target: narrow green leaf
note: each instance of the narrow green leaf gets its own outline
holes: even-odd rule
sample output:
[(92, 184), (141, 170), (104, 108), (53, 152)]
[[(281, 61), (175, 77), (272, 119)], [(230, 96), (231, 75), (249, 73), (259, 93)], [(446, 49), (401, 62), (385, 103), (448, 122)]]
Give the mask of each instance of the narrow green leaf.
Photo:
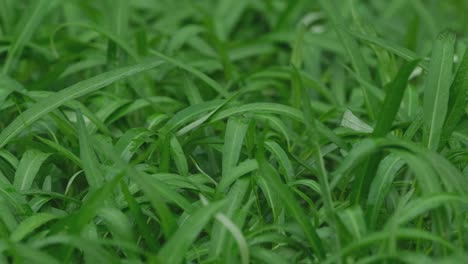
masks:
[(13, 185), (18, 191), (22, 191), (30, 189), (37, 174), (44, 161), (48, 158), (50, 154), (41, 152), (37, 150), (27, 150), (23, 155), (16, 171), (14, 180)]
[(466, 107), (468, 104), (468, 96), (467, 98), (468, 90), (468, 53), (466, 50), (457, 70), (455, 78), (450, 88), (450, 93), (449, 97), (448, 106), (447, 117), (444, 124), (444, 128), (442, 140), (447, 140), (466, 115)]
[(279, 176), (271, 167), (265, 160), (260, 159), (259, 161), (261, 176), (272, 186), (283, 202), (288, 211), (296, 220), (300, 226), (309, 244), (313, 250), (317, 255), (318, 258), (322, 259), (325, 253), (322, 242), (308, 218), (301, 207), (298, 203), (293, 194), (284, 183), (282, 183)]
[(182, 263), (189, 248), (203, 229), (214, 216), (224, 205), (224, 201), (218, 201), (198, 209), (191, 215), (190, 215), (161, 249), (158, 254), (159, 258), (165, 262), (175, 264)]
[(184, 151), (176, 136), (172, 136), (170, 142), (171, 151), (172, 157), (176, 165), (178, 171), (180, 175), (184, 176), (188, 176), (189, 174), (188, 164), (185, 156)]
[[(344, 47), (349, 58), (353, 66), (359, 77), (363, 78), (366, 82), (371, 82), (371, 76), (368, 68), (365, 61), (362, 53), (358, 44), (346, 30), (342, 28), (346, 24), (344, 19), (340, 13), (341, 10), (335, 0), (319, 0), (320, 4), (329, 17), (334, 28), (339, 37), (341, 42)], [(378, 105), (379, 100), (373, 96), (366, 88), (367, 87), (362, 87), (362, 91), (368, 112), (373, 120), (378, 109)]]
[(135, 220), (136, 226), (139, 233), (143, 238), (151, 250), (154, 251), (156, 250), (158, 246), (156, 240), (154, 236), (154, 232), (152, 232), (150, 227), (147, 223), (142, 211), (141, 207), (136, 200), (132, 195), (129, 190), (126, 183), (121, 180), (120, 185), (123, 194), (127, 202), (131, 214)]
[(366, 215), (369, 222), (370, 229), (374, 229), (380, 212), (379, 212), (382, 207), (384, 203), (384, 200), (387, 196), (391, 188), (398, 171), (403, 167), (404, 163), (401, 158), (396, 155), (390, 155), (384, 158), (380, 164), (373, 181), (370, 187), (369, 193), (367, 201), (367, 210)]
[(247, 123), (237, 119), (233, 118), (228, 120), (224, 142), (223, 153), (222, 167), (223, 177), (227, 176), (228, 172), (236, 166), (240, 156), (241, 152), (242, 144), (248, 127)]
[(222, 86), (217, 82), (205, 74), (191, 66), (183, 62), (177, 60), (173, 58), (166, 56), (163, 54), (159, 52), (152, 50), (151, 51), (152, 53), (157, 56), (163, 59), (169, 63), (182, 69), (192, 74), (196, 77), (203, 81), (207, 84), (217, 92), (224, 97), (229, 97), (229, 93), (226, 88)]
[[(378, 118), (372, 135), (375, 137), (383, 137), (390, 132), (390, 130), (400, 107), (409, 76), (417, 65), (419, 61), (413, 61), (403, 65), (392, 82), (387, 88), (387, 92), (384, 101), (383, 105), (378, 115)], [(361, 167), (358, 175), (354, 184), (352, 197), (353, 203), (362, 202), (368, 194), (371, 182), (372, 182), (381, 159), (381, 154), (370, 157), (363, 167)]]
[(103, 174), (100, 170), (98, 160), (93, 147), (90, 140), (90, 136), (85, 126), (82, 114), (77, 111), (78, 134), (80, 147), (80, 157), (88, 184), (93, 189), (99, 188), (103, 184), (104, 180)]
[(37, 28), (41, 23), (41, 21), (45, 16), (50, 9), (50, 8), (56, 1), (44, 0), (39, 0), (33, 2), (33, 3), (26, 12), (23, 12), (22, 23), (18, 25), (17, 29), (18, 31), (15, 40), (9, 48), (6, 60), (3, 67), (3, 74), (8, 74), (15, 59), (21, 55), (22, 50), (27, 43), (35, 32)]
[(21, 222), (15, 230), (11, 233), (10, 238), (12, 241), (16, 242), (20, 241), (35, 230), (41, 226), (52, 220), (59, 218), (57, 215), (46, 213), (38, 213), (33, 215)]
[(37, 102), (26, 110), (4, 129), (0, 132), (0, 148), (3, 148), (7, 143), (24, 129), (30, 125), (35, 121), (59, 107), (65, 103), (71, 100), (85, 95), (98, 90), (114, 82), (153, 68), (160, 66), (164, 62), (154, 59), (132, 66), (124, 67), (98, 75), (89, 79), (79, 82), (60, 91), (55, 94)]
[(373, 132), (373, 136), (378, 137), (384, 136), (389, 132), (392, 125), (394, 121), (398, 111), (400, 107), (404, 92), (407, 86), (408, 79), (410, 75), (418, 64), (418, 60), (412, 61), (402, 66), (395, 78), (386, 90), (387, 90), (383, 105), (378, 115), (377, 121)]
[(433, 46), (433, 52), (428, 77), (426, 80), (424, 92), (424, 103), (423, 107), (424, 113), (424, 119), (426, 127), (424, 135), (427, 146), (430, 150), (437, 150), (439, 145), (444, 123), (446, 118), (448, 106), (450, 89), (450, 84), (452, 80), (452, 69), (454, 52), (455, 36), (449, 32), (443, 32), (436, 39)]

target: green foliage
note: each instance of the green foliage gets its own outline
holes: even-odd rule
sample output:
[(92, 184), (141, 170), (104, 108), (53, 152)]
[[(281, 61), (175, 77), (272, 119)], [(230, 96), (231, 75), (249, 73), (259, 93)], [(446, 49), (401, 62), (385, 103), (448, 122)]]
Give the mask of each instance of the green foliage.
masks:
[(468, 5), (464, 0), (429, 1), (379, 0), (372, 1), (234, 0), (159, 0), (101, 0), (0, 0), (0, 251), (0, 263), (206, 263), (281, 263), (464, 263), (468, 256), (468, 55), (465, 42)]

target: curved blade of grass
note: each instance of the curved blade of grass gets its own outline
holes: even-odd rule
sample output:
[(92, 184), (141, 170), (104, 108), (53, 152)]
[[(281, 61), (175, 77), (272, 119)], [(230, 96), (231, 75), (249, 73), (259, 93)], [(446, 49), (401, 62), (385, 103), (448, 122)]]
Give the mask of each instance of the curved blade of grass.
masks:
[(86, 128), (81, 112), (77, 112), (78, 134), (80, 149), (80, 156), (87, 181), (91, 189), (99, 188), (104, 183), (104, 178), (100, 169), (98, 160), (90, 141), (90, 136)]
[(154, 233), (146, 221), (145, 217), (142, 212), (141, 206), (139, 204), (129, 191), (127, 184), (122, 181), (121, 180), (120, 185), (123, 194), (127, 202), (130, 213), (133, 216), (137, 229), (147, 244), (150, 250), (154, 252), (158, 247)]
[(285, 258), (280, 254), (278, 254), (274, 252), (270, 249), (266, 249), (261, 247), (256, 246), (251, 249), (252, 254), (252, 258), (262, 262), (262, 263), (277, 264), (289, 264), (290, 260)]
[(131, 66), (124, 67), (104, 73), (83, 81), (79, 82), (60, 91), (55, 94), (36, 103), (26, 110), (4, 129), (0, 132), (0, 148), (3, 148), (11, 139), (17, 135), (24, 129), (35, 121), (69, 101), (73, 99), (77, 98), (98, 90), (114, 82), (142, 72), (159, 66), (163, 64), (161, 60), (152, 60)]
[(444, 124), (443, 135), (442, 140), (447, 140), (462, 120), (464, 115), (466, 116), (465, 108), (468, 104), (468, 100), (466, 96), (468, 92), (468, 53), (466, 50), (457, 70), (455, 78), (450, 88), (450, 93), (449, 97), (448, 106), (447, 117)]
[(66, 148), (55, 142), (41, 137), (36, 137), (37, 139), (56, 151), (70, 160), (74, 163), (81, 168), (82, 168), (82, 164), (81, 161), (76, 155)]
[(20, 30), (13, 43), (9, 48), (7, 56), (3, 68), (3, 74), (8, 74), (10, 70), (11, 66), (13, 62), (17, 57), (21, 55), (22, 50), (27, 43), (29, 41), (39, 25), (44, 16), (50, 11), (50, 7), (55, 3), (55, 1), (45, 0), (34, 1), (34, 4), (31, 5), (27, 11), (23, 13), (22, 22), (17, 29)]
[(188, 176), (189, 172), (188, 163), (182, 147), (176, 136), (172, 136), (170, 140), (170, 145), (172, 157), (173, 160), (176, 165), (178, 171), (180, 175), (184, 176)]
[(466, 204), (468, 204), (468, 200), (464, 197), (456, 195), (442, 193), (444, 194), (436, 194), (416, 199), (410, 202), (398, 212), (395, 216), (397, 223), (402, 226), (418, 216), (436, 208), (444, 205), (445, 206), (455, 202)]
[(198, 209), (187, 219), (184, 222), (169, 239), (161, 249), (158, 254), (159, 258), (165, 262), (168, 263), (178, 264), (183, 262), (188, 249), (195, 240), (199, 234), (207, 224), (221, 208), (225, 205), (225, 201), (218, 201)]
[(398, 171), (403, 167), (404, 163), (399, 156), (395, 155), (390, 155), (383, 159), (376, 173), (376, 175), (370, 187), (369, 193), (367, 201), (367, 209), (366, 214), (369, 224), (370, 229), (374, 229), (376, 224), (379, 213), (379, 209), (382, 208), (383, 203), (389, 192), (394, 179)]
[[(244, 200), (249, 188), (249, 179), (238, 179), (233, 185), (230, 189), (225, 199), (226, 203), (222, 209), (223, 213), (228, 217), (232, 219), (242, 206), (242, 203)], [(215, 257), (219, 257), (223, 253), (225, 245), (230, 243), (229, 237), (227, 237), (227, 230), (221, 223), (217, 222), (213, 226), (211, 234), (212, 238), (210, 242), (210, 256)]]
[(423, 106), (426, 129), (424, 134), (427, 147), (431, 150), (437, 150), (442, 132), (443, 127), (447, 113), (449, 99), (450, 85), (452, 78), (452, 69), (454, 52), (455, 36), (449, 32), (442, 32), (437, 38), (433, 47), (433, 53), (430, 65), (428, 76), (426, 80), (424, 92), (424, 102)]
[(304, 122), (304, 118), (302, 112), (292, 107), (280, 104), (274, 103), (251, 103), (249, 104), (245, 104), (241, 106), (228, 108), (219, 112), (213, 116), (212, 121), (214, 122), (228, 117), (246, 112), (265, 113), (272, 113), (282, 115), (284, 115), (301, 122)]
[(10, 238), (12, 241), (16, 242), (20, 241), (35, 230), (40, 227), (44, 225), (52, 220), (59, 218), (58, 216), (53, 214), (47, 213), (38, 213), (33, 215), (21, 222), (15, 230), (11, 233)]
[(395, 78), (392, 82), (387, 89), (386, 97), (379, 113), (377, 121), (373, 132), (373, 136), (378, 137), (384, 136), (389, 132), (392, 125), (394, 121), (401, 104), (405, 89), (406, 89), (409, 77), (418, 64), (419, 60), (415, 60), (405, 64), (400, 70)]
[(329, 189), (333, 190), (341, 181), (348, 179), (349, 172), (354, 169), (363, 162), (367, 161), (368, 156), (373, 154), (378, 151), (380, 147), (378, 143), (374, 140), (370, 139), (365, 139), (354, 146), (354, 148), (347, 154), (345, 158), (338, 167), (333, 173), (333, 179)]
[(280, 178), (278, 174), (274, 171), (264, 158), (260, 157), (259, 163), (261, 175), (274, 189), (279, 196), (283, 202), (285, 207), (296, 220), (300, 226), (305, 236), (311, 247), (316, 254), (319, 259), (323, 259), (325, 253), (322, 242), (308, 218), (301, 207), (297, 202), (293, 194), (284, 183), (282, 183)]
[(338, 216), (342, 223), (354, 240), (359, 241), (362, 237), (366, 235), (367, 229), (363, 213), (361, 207), (354, 207), (348, 208), (339, 212)]
[(80, 208), (80, 210), (73, 213), (59, 221), (49, 229), (51, 233), (61, 233), (66, 227), (68, 233), (75, 234), (79, 234), (89, 223), (98, 213), (98, 211), (103, 205), (104, 207), (105, 202), (112, 193), (122, 177), (124, 176), (124, 173), (120, 173), (115, 175), (113, 179), (105, 183), (100, 187), (90, 193), (86, 200)]
[(266, 141), (265, 144), (266, 149), (270, 151), (276, 158), (283, 168), (288, 182), (294, 179), (294, 170), (291, 162), (287, 154), (279, 144), (273, 141)]
[(215, 216), (218, 221), (227, 229), (229, 230), (229, 231), (235, 239), (237, 243), (239, 250), (241, 258), (241, 263), (244, 264), (249, 264), (250, 262), (250, 254), (248, 246), (244, 236), (241, 231), (234, 222), (225, 215), (218, 212)]
[(230, 169), (225, 176), (222, 177), (217, 186), (217, 192), (223, 192), (233, 183), (239, 178), (244, 175), (258, 169), (258, 164), (256, 160), (252, 159), (249, 159), (242, 162), (237, 166)]
[[(108, 229), (112, 236), (116, 240), (132, 244), (136, 243), (135, 235), (133, 231), (133, 227), (131, 223), (127, 217), (123, 212), (118, 209), (114, 208), (101, 208), (98, 213), (98, 216), (103, 219)], [(136, 257), (132, 252), (124, 249), (125, 254), (129, 257)]]
[(148, 130), (141, 128), (134, 128), (136, 129), (131, 129), (125, 132), (119, 139), (115, 146), (115, 150), (125, 162), (129, 162), (130, 160), (135, 154), (138, 150), (145, 142), (146, 138), (152, 134)]
[(223, 150), (222, 171), (223, 177), (226, 177), (231, 170), (236, 166), (240, 156), (243, 141), (248, 127), (247, 123), (235, 118), (229, 119), (227, 124), (224, 145)]
[(14, 250), (22, 261), (30, 263), (45, 264), (59, 264), (63, 262), (59, 261), (55, 258), (44, 252), (24, 245), (19, 244), (15, 244), (12, 246), (12, 250)]
[(172, 234), (176, 227), (176, 224), (174, 216), (171, 212), (165, 201), (171, 201), (184, 210), (190, 212), (193, 210), (192, 205), (187, 199), (175, 190), (174, 190), (166, 183), (139, 170), (122, 160), (119, 155), (116, 154), (113, 147), (99, 141), (94, 141), (96, 145), (100, 147), (100, 149), (105, 150), (106, 155), (114, 162), (114, 166), (119, 167), (127, 171), (130, 177), (139, 187), (155, 209), (160, 219), (162, 229), (165, 236), (168, 237)]
[(163, 59), (169, 63), (182, 69), (192, 74), (204, 82), (212, 88), (217, 92), (224, 97), (229, 97), (229, 93), (226, 88), (222, 86), (217, 82), (205, 74), (191, 66), (187, 64), (170, 57), (166, 56), (163, 54), (154, 50), (151, 50), (151, 53)]
[[(408, 79), (410, 75), (418, 64), (418, 61), (413, 61), (408, 63), (407, 63), (400, 69), (392, 83), (387, 87), (387, 91), (382, 108), (378, 115), (378, 117), (372, 136), (377, 137), (383, 137), (390, 132), (390, 130), (400, 107), (403, 96), (407, 85)], [(352, 199), (354, 203), (361, 202), (368, 194), (371, 182), (372, 182), (381, 159), (380, 154), (371, 157), (360, 170), (353, 187), (353, 192)]]
[[(50, 38), (51, 45), (53, 50), (58, 57), (58, 53), (55, 47), (55, 37), (58, 32), (62, 29), (68, 27), (74, 26), (75, 27), (80, 27), (92, 30), (103, 35), (116, 44), (136, 61), (139, 62), (139, 56), (132, 48), (128, 46), (124, 39), (117, 34), (104, 28), (100, 27), (96, 25), (76, 22), (72, 22), (68, 23), (65, 23), (58, 26), (51, 35)], [(67, 75), (67, 72), (63, 73)]]
[[(345, 29), (337, 25), (344, 25), (346, 24), (340, 13), (340, 9), (341, 10), (335, 0), (318, 0), (320, 4), (329, 17), (337, 34), (338, 35), (355, 70), (359, 77), (363, 78), (366, 82), (371, 82), (371, 76), (368, 68), (365, 61), (362, 53), (358, 44)], [(367, 89), (366, 87), (362, 87), (362, 91), (366, 105), (369, 116), (374, 120), (378, 109), (378, 104), (379, 100), (372, 95)]]
[[(211, 111), (220, 107), (225, 103), (225, 100), (212, 100), (214, 101), (205, 102), (198, 104), (190, 106), (176, 113), (165, 125), (165, 130), (171, 131), (176, 129), (190, 121), (195, 118), (199, 115), (205, 112)], [(185, 127), (181, 130), (185, 133)], [(194, 122), (190, 123), (193, 124)]]
[[(374, 36), (368, 35), (353, 31), (349, 31), (352, 35), (360, 39), (385, 49), (394, 54), (404, 59), (409, 62), (410, 61), (418, 60), (422, 57), (412, 51), (405, 48), (406, 47), (401, 47), (394, 43), (388, 40), (384, 40)], [(426, 70), (429, 68), (427, 61), (420, 61), (419, 66)]]
[(22, 157), (18, 166), (17, 170), (15, 174), (13, 185), (18, 191), (22, 191), (30, 189), (37, 174), (44, 161), (48, 158), (50, 154), (46, 153), (36, 150), (32, 149), (25, 152)]

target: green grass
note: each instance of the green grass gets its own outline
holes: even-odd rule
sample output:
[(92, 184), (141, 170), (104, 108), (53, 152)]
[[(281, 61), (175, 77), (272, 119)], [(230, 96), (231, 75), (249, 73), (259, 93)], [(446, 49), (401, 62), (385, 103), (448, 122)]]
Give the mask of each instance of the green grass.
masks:
[(159, 0), (101, 0), (0, 0), (0, 263), (136, 263), (170, 264), (187, 263), (274, 263), (465, 263), (468, 256), (468, 59), (466, 51), (468, 2), (461, 0), (432, 1), (428, 0), (322, 0), (318, 1), (254, 0)]

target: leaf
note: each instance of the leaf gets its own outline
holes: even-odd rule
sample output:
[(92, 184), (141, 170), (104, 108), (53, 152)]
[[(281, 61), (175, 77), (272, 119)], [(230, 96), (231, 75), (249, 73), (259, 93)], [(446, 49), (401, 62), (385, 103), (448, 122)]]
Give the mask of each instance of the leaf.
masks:
[(184, 176), (188, 176), (189, 174), (188, 164), (185, 156), (184, 151), (176, 136), (172, 136), (170, 142), (171, 151), (172, 157), (176, 165), (178, 171), (180, 175)]
[(15, 59), (21, 55), (22, 50), (27, 43), (31, 38), (36, 31), (41, 21), (50, 10), (52, 5), (55, 4), (55, 1), (45, 0), (37, 0), (23, 13), (22, 22), (17, 28), (18, 32), (12, 45), (9, 47), (7, 57), (4, 64), (3, 69), (3, 74), (8, 74)]
[(119, 153), (123, 161), (129, 162), (130, 160), (144, 143), (151, 134), (148, 130), (141, 128), (134, 128), (136, 129), (131, 129), (125, 132), (119, 139), (115, 146), (115, 150)]
[[(343, 18), (338, 10), (340, 10), (338, 5), (335, 0), (319, 0), (319, 3), (326, 13), (331, 21), (336, 32), (352, 64), (354, 69), (360, 78), (361, 78), (367, 82), (371, 82), (371, 78), (370, 73), (365, 61), (362, 53), (358, 44), (344, 28), (337, 25), (344, 25), (346, 24)], [(380, 101), (368, 91), (366, 87), (362, 87), (362, 91), (369, 116), (374, 120), (378, 107), (377, 103)]]
[(229, 97), (229, 93), (226, 88), (222, 86), (217, 82), (205, 74), (191, 66), (185, 63), (170, 57), (166, 56), (161, 53), (151, 49), (151, 53), (163, 59), (167, 62), (184, 70), (192, 74), (207, 84), (217, 92), (224, 97)]
[(249, 6), (250, 2), (246, 0), (220, 0), (214, 9), (215, 24), (219, 37), (224, 41), (228, 39), (230, 34), (234, 30), (237, 23), (242, 19), (242, 15), (245, 11), (245, 9)]
[[(249, 189), (249, 179), (238, 179), (233, 185), (226, 196), (225, 200), (226, 202), (222, 209), (222, 211), (227, 217), (232, 218), (239, 213), (239, 210), (242, 206), (246, 195)], [(212, 238), (210, 242), (210, 257), (219, 257), (225, 250), (226, 244), (229, 244), (230, 239), (226, 236), (227, 230), (221, 223), (217, 222), (213, 224), (212, 233)]]
[[(222, 106), (225, 101), (221, 100), (215, 100), (206, 102), (190, 106), (178, 112), (171, 118), (169, 119), (165, 125), (165, 129), (169, 131), (174, 130), (196, 118), (198, 116), (204, 113), (212, 110)], [(187, 129), (183, 127), (179, 132), (182, 130), (185, 133)], [(203, 118), (198, 119), (204, 122)], [(196, 122), (190, 124), (194, 124)], [(187, 127), (191, 125), (185, 126)]]
[(23, 239), (28, 235), (38, 228), (50, 221), (59, 218), (59, 216), (53, 214), (45, 213), (37, 213), (22, 221), (15, 230), (11, 233), (10, 238), (12, 241), (17, 242), (21, 241)]
[(36, 137), (37, 139), (59, 153), (60, 154), (64, 156), (73, 162), (78, 166), (82, 168), (83, 165), (82, 164), (80, 159), (73, 153), (68, 149), (53, 141), (40, 137)]
[(15, 174), (13, 185), (18, 191), (22, 191), (30, 189), (37, 174), (40, 168), (44, 162), (51, 154), (41, 152), (37, 150), (32, 149), (25, 152), (22, 157), (19, 164)]
[(267, 162), (260, 157), (259, 163), (260, 167), (261, 176), (268, 184), (272, 186), (274, 190), (281, 199), (283, 201), (284, 205), (293, 218), (297, 221), (301, 228), (310, 246), (320, 259), (324, 257), (324, 250), (322, 242), (317, 233), (315, 228), (311, 224), (303, 210), (294, 197), (293, 193), (289, 189), (285, 184), (281, 182), (279, 175), (275, 172)]
[(239, 178), (244, 175), (258, 169), (258, 164), (256, 160), (252, 159), (249, 159), (242, 162), (237, 166), (229, 170), (226, 175), (222, 177), (222, 178), (219, 182), (217, 188), (217, 192), (223, 192), (233, 183)]
[(348, 109), (346, 109), (343, 115), (340, 125), (347, 128), (360, 132), (367, 133), (371, 133), (373, 132), (373, 128), (353, 114), (353, 112)]
[(222, 169), (223, 177), (227, 176), (230, 170), (232, 170), (236, 166), (240, 156), (241, 152), (242, 145), (248, 126), (248, 124), (237, 119), (232, 118), (228, 120), (224, 142), (223, 151)]
[(163, 62), (159, 60), (154, 59), (132, 66), (124, 67), (104, 73), (83, 81), (79, 82), (60, 91), (34, 104), (21, 114), (0, 133), (0, 148), (3, 148), (9, 141), (23, 130), (37, 120), (69, 101), (98, 90), (114, 82), (153, 68), (160, 66)]
[[(105, 207), (100, 209), (97, 215), (102, 218), (113, 238), (118, 241), (126, 242), (131, 244), (136, 242), (135, 236), (133, 230), (133, 226), (127, 217), (123, 212), (116, 208)], [(124, 249), (124, 251), (128, 257), (136, 257), (132, 252)]]
[(351, 207), (339, 212), (338, 215), (342, 223), (346, 228), (349, 233), (350, 233), (354, 240), (358, 241), (366, 234), (367, 230), (363, 212), (360, 207)]
[(134, 219), (138, 232), (143, 238), (151, 251), (155, 251), (158, 246), (154, 234), (151, 230), (150, 226), (146, 222), (145, 216), (143, 215), (141, 207), (136, 200), (132, 195), (129, 190), (126, 184), (121, 180), (120, 185), (121, 189), (129, 208), (130, 214)]
[(441, 206), (445, 206), (457, 202), (466, 205), (468, 204), (468, 200), (464, 197), (456, 195), (450, 194), (435, 194), (423, 197), (413, 200), (406, 205), (399, 211), (395, 215), (396, 220), (398, 224), (403, 226), (408, 222), (420, 215)]
[(239, 250), (241, 258), (241, 263), (245, 264), (249, 264), (250, 262), (250, 254), (248, 246), (244, 236), (241, 230), (237, 227), (235, 223), (225, 215), (218, 212), (215, 216), (218, 221), (227, 229), (229, 230), (229, 231), (235, 239), (237, 243)]
[(260, 247), (253, 247), (251, 250), (252, 254), (252, 258), (262, 262), (262, 263), (279, 264), (286, 264), (290, 263), (290, 260), (285, 258), (281, 255), (276, 253), (269, 249), (265, 249)]
[(392, 125), (394, 121), (400, 107), (401, 103), (407, 84), (410, 75), (418, 64), (418, 60), (412, 61), (402, 66), (397, 75), (386, 90), (387, 90), (383, 105), (378, 115), (377, 121), (373, 132), (373, 136), (380, 137), (384, 136), (389, 132)]
[(369, 193), (367, 201), (367, 210), (366, 215), (371, 229), (375, 229), (374, 228), (376, 224), (380, 209), (381, 209), (385, 199), (391, 189), (394, 180), (399, 170), (403, 167), (404, 163), (399, 156), (392, 154), (383, 159), (379, 166), (375, 176), (370, 187)]
[(444, 124), (443, 135), (442, 140), (447, 140), (454, 131), (459, 124), (463, 119), (463, 117), (467, 115), (465, 109), (468, 104), (468, 96), (467, 98), (468, 90), (468, 53), (466, 50), (457, 70), (455, 78), (450, 88), (450, 93), (449, 97), (448, 106), (447, 117)]
[(181, 28), (174, 33), (169, 41), (167, 49), (169, 53), (173, 53), (179, 49), (191, 38), (198, 35), (203, 32), (204, 32), (204, 28), (198, 25), (188, 25)]
[(288, 181), (289, 181), (293, 180), (295, 176), (293, 167), (287, 153), (283, 150), (279, 144), (273, 141), (266, 141), (265, 144), (266, 149), (268, 150), (275, 156), (277, 160), (284, 170)]
[(118, 183), (125, 174), (121, 172), (115, 176), (114, 174), (112, 179), (96, 189), (90, 193), (86, 200), (82, 205), (79, 210), (75, 212), (60, 220), (50, 228), (50, 234), (56, 234), (62, 232), (65, 228), (69, 231), (66, 233), (77, 234), (82, 232), (89, 223), (98, 213), (99, 209), (105, 205), (106, 201), (112, 193)]
[[(419, 61), (412, 61), (402, 66), (394, 80), (390, 84), (387, 90), (383, 105), (378, 115), (377, 121), (373, 131), (372, 136), (377, 137), (384, 137), (389, 133), (396, 116), (400, 107), (401, 103), (408, 80), (411, 73), (417, 65)], [(364, 197), (368, 195), (370, 185), (373, 180), (376, 171), (381, 160), (380, 154), (369, 157), (364, 166), (360, 168), (360, 170), (353, 185), (353, 190), (352, 199), (353, 203), (363, 202)]]
[(251, 104), (246, 104), (236, 107), (232, 107), (221, 111), (214, 115), (212, 119), (212, 122), (218, 121), (228, 117), (246, 112), (265, 113), (277, 114), (286, 116), (301, 122), (304, 122), (304, 118), (302, 112), (294, 108), (288, 106), (275, 103), (249, 103)]
[(224, 205), (224, 201), (218, 201), (198, 209), (184, 221), (184, 222), (168, 240), (158, 253), (159, 258), (167, 263), (171, 263), (175, 264), (182, 263), (186, 254), (188, 249), (195, 240), (201, 231), (214, 216)]
[(104, 179), (103, 175), (99, 167), (99, 163), (93, 147), (90, 140), (91, 134), (90, 136), (88, 132), (84, 123), (83, 117), (81, 113), (77, 112), (78, 133), (80, 149), (80, 157), (88, 184), (93, 190), (103, 185)]
[[(360, 39), (383, 48), (396, 55), (399, 56), (407, 61), (413, 61), (418, 60), (422, 57), (412, 51), (400, 46), (397, 44), (392, 42), (388, 40), (384, 40), (374, 36), (353, 31), (348, 31), (354, 36)], [(424, 61), (420, 61), (420, 65), (423, 69), (427, 70), (429, 65)]]
[(433, 46), (433, 52), (430, 66), (424, 89), (424, 101), (423, 105), (424, 115), (423, 114), (426, 127), (424, 136), (428, 149), (436, 151), (439, 145), (444, 123), (446, 118), (448, 107), (450, 88), (450, 83), (452, 79), (452, 69), (454, 52), (455, 36), (449, 32), (442, 32), (437, 38)]

